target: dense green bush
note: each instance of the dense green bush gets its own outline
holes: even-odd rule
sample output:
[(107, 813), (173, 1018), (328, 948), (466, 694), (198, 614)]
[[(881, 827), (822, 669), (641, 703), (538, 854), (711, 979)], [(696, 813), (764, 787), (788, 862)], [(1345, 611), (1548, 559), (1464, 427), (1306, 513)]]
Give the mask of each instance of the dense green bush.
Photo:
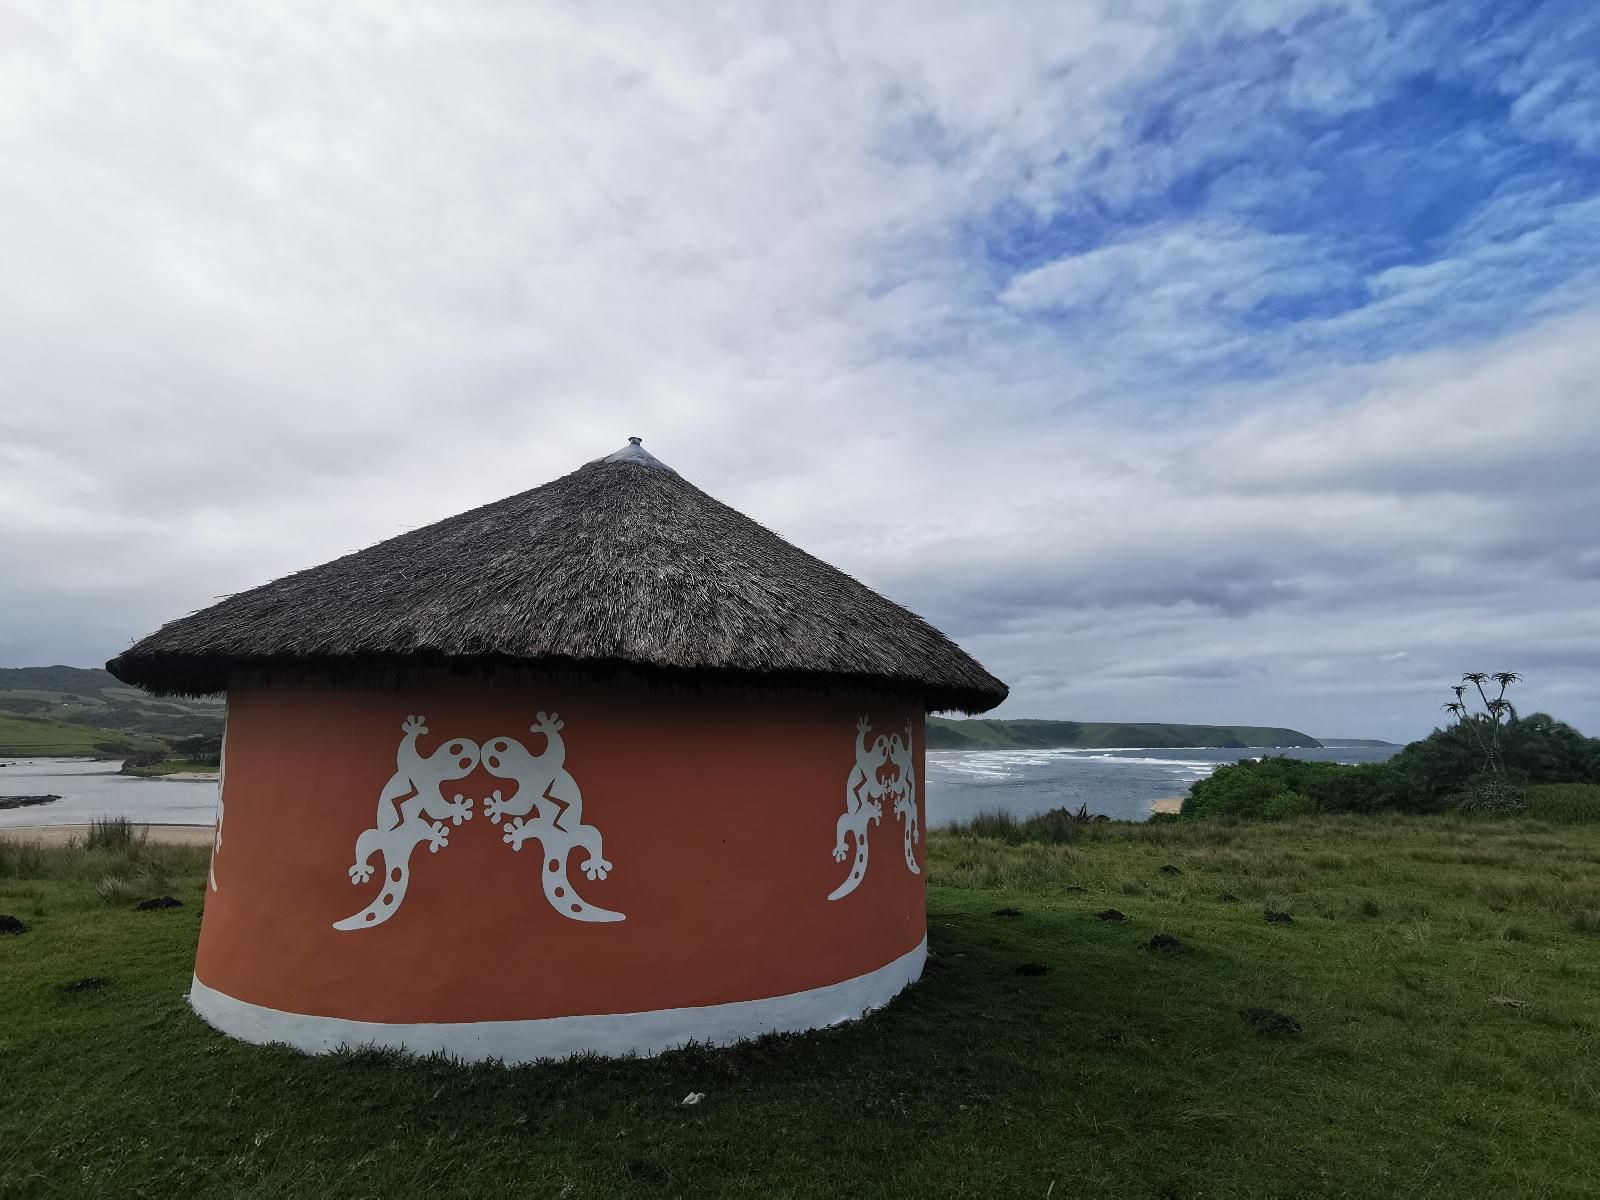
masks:
[(1385, 763), (1349, 765), (1275, 757), (1220, 767), (1211, 777), (1194, 783), (1181, 811), (1184, 818), (1229, 816), (1247, 819), (1278, 819), (1306, 811), (1368, 813), (1383, 811), (1427, 813), (1458, 809), (1463, 812), (1498, 813), (1521, 811), (1527, 785), (1600, 784), (1600, 739), (1586, 738), (1572, 727), (1543, 713), (1506, 722), (1498, 736), (1505, 772), (1484, 773), (1481, 752), (1470, 728), (1458, 722), (1407, 746)]
[(1292, 791), (1284, 791), (1268, 799), (1262, 806), (1262, 816), (1270, 820), (1279, 820), (1307, 814), (1316, 811), (1316, 805), (1309, 797), (1301, 793)]
[[(1508, 775), (1525, 783), (1600, 783), (1600, 739), (1588, 738), (1569, 725), (1541, 712), (1510, 720), (1500, 732), (1500, 753)], [(1483, 772), (1482, 757), (1474, 737), (1474, 725), (1457, 722), (1405, 747), (1388, 764), (1405, 778), (1405, 789), (1433, 800), (1461, 794), (1469, 779)]]
[(1181, 811), (1184, 817), (1231, 816), (1246, 819), (1279, 819), (1307, 812), (1370, 812), (1402, 808), (1404, 792), (1397, 777), (1382, 763), (1354, 766), (1303, 760), (1279, 756), (1220, 767), (1211, 777), (1194, 783)]

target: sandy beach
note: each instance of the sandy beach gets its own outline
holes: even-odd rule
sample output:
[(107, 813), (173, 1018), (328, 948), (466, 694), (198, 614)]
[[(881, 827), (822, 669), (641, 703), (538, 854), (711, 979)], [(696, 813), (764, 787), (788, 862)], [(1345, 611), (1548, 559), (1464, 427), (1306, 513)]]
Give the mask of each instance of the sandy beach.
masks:
[[(0, 838), (15, 841), (37, 842), (48, 845), (62, 845), (75, 838), (82, 840), (89, 825), (23, 826), (0, 829)], [(207, 845), (214, 839), (214, 827), (207, 825), (141, 825), (135, 827), (147, 833), (150, 841), (157, 843)]]
[(1184, 797), (1168, 797), (1153, 801), (1151, 807), (1151, 813), (1160, 813), (1175, 814), (1180, 811)]

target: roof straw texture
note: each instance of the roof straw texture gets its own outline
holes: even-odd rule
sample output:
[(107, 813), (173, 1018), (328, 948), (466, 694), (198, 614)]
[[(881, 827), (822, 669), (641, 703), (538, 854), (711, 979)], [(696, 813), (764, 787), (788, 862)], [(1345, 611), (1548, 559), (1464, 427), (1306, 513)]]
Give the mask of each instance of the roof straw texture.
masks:
[(623, 667), (676, 676), (722, 676), (825, 685), (845, 681), (919, 694), (930, 710), (985, 711), (1005, 699), (1007, 687), (927, 622), (709, 496), (634, 444), (558, 480), (239, 594), (164, 626), (106, 664), (116, 677), (158, 692), (200, 694), (224, 690), (236, 671), (314, 670), (341, 673), (439, 663), (461, 668), (532, 664), (589, 670)]

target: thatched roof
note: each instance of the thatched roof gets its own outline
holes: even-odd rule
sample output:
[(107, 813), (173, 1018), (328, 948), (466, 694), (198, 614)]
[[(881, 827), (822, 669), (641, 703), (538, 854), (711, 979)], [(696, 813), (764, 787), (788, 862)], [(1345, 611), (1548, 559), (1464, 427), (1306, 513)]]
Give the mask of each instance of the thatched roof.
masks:
[(164, 626), (106, 664), (117, 678), (158, 692), (198, 694), (222, 691), (236, 672), (329, 671), (343, 675), (370, 669), (440, 665), (466, 669), (523, 665), (825, 685), (843, 682), (879, 686), (921, 697), (930, 710), (985, 711), (1005, 699), (1007, 687), (927, 622), (704, 493), (632, 442), (627, 447), (555, 481), (241, 593)]

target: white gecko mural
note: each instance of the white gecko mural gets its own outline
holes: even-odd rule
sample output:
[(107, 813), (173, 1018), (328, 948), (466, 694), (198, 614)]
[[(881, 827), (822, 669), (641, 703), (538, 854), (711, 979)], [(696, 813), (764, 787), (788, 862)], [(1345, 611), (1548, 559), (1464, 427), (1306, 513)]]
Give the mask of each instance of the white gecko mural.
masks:
[(208, 873), (210, 890), (216, 891), (218, 886), (216, 872), (216, 858), (222, 847), (223, 836), (227, 733), (225, 718), (223, 733), (219, 748), (218, 789), (217, 814), (212, 855)]
[[(613, 865), (603, 857), (601, 832), (582, 820), (582, 794), (572, 775), (565, 769), (565, 744), (559, 733), (565, 726), (557, 714), (539, 712), (530, 731), (544, 735), (545, 746), (541, 754), (533, 755), (516, 739), (504, 736), (491, 739), (482, 745), (482, 764), (491, 775), (516, 783), (516, 791), (506, 799), (498, 788), (484, 802), (484, 812), (494, 824), (509, 816), (502, 839), (518, 852), (529, 839), (537, 839), (542, 849), (540, 877), (544, 895), (553, 909), (571, 920), (586, 922), (615, 922), (625, 920), (624, 914), (588, 903), (576, 892), (567, 874), (567, 859), (574, 848), (582, 847), (587, 854), (580, 867), (589, 881), (605, 879)], [(537, 810), (531, 821), (523, 819)]]
[[(863, 881), (869, 865), (868, 824), (881, 824), (882, 802), (887, 795), (892, 801), (893, 811), (903, 824), (903, 848), (905, 865), (915, 874), (921, 874), (913, 847), (920, 838), (913, 746), (913, 725), (908, 719), (904, 736), (880, 734), (869, 743), (870, 717), (862, 716), (856, 724), (855, 762), (845, 784), (845, 811), (837, 820), (833, 860), (843, 862), (851, 855), (847, 837), (854, 839), (854, 857), (849, 875), (829, 895), (828, 900), (839, 900), (852, 893)], [(896, 769), (893, 778), (885, 779), (881, 768), (892, 762)]]
[(538, 713), (531, 731), (545, 736), (543, 751), (535, 756), (517, 739), (501, 735), (479, 745), (467, 739), (451, 739), (429, 756), (421, 755), (416, 742), (429, 731), (422, 716), (409, 716), (403, 724), (395, 772), (380, 794), (376, 824), (356, 839), (355, 864), (347, 871), (353, 884), (367, 883), (373, 876), (372, 855), (380, 855), (384, 872), (379, 896), (363, 910), (334, 924), (335, 930), (350, 931), (374, 927), (393, 917), (408, 891), (412, 851), (425, 841), (433, 853), (448, 845), (448, 820), (457, 826), (473, 817), (473, 801), (457, 793), (447, 801), (439, 785), (468, 776), (481, 764), (492, 775), (516, 785), (508, 797), (498, 787), (483, 802), (484, 813), (496, 826), (507, 816), (502, 839), (518, 852), (529, 839), (541, 844), (540, 882), (547, 901), (561, 916), (580, 922), (617, 922), (625, 915), (588, 903), (577, 892), (567, 874), (567, 860), (574, 847), (587, 851), (580, 868), (590, 881), (606, 879), (613, 865), (604, 858), (601, 831), (582, 821), (582, 793), (565, 765), (564, 724), (556, 714)]
[(426, 758), (417, 749), (418, 738), (428, 732), (424, 716), (408, 716), (402, 726), (403, 738), (398, 748), (396, 771), (380, 793), (375, 826), (361, 833), (355, 844), (355, 863), (348, 871), (352, 884), (363, 884), (373, 877), (373, 853), (381, 854), (384, 873), (380, 895), (362, 911), (333, 924), (336, 930), (349, 931), (373, 927), (387, 921), (399, 908), (409, 885), (411, 855), (416, 846), (426, 841), (434, 853), (447, 844), (449, 828), (441, 822), (449, 819), (455, 826), (472, 817), (472, 801), (458, 793), (449, 801), (440, 792), (440, 784), (468, 776), (479, 763), (479, 747), (465, 739), (451, 739)]

